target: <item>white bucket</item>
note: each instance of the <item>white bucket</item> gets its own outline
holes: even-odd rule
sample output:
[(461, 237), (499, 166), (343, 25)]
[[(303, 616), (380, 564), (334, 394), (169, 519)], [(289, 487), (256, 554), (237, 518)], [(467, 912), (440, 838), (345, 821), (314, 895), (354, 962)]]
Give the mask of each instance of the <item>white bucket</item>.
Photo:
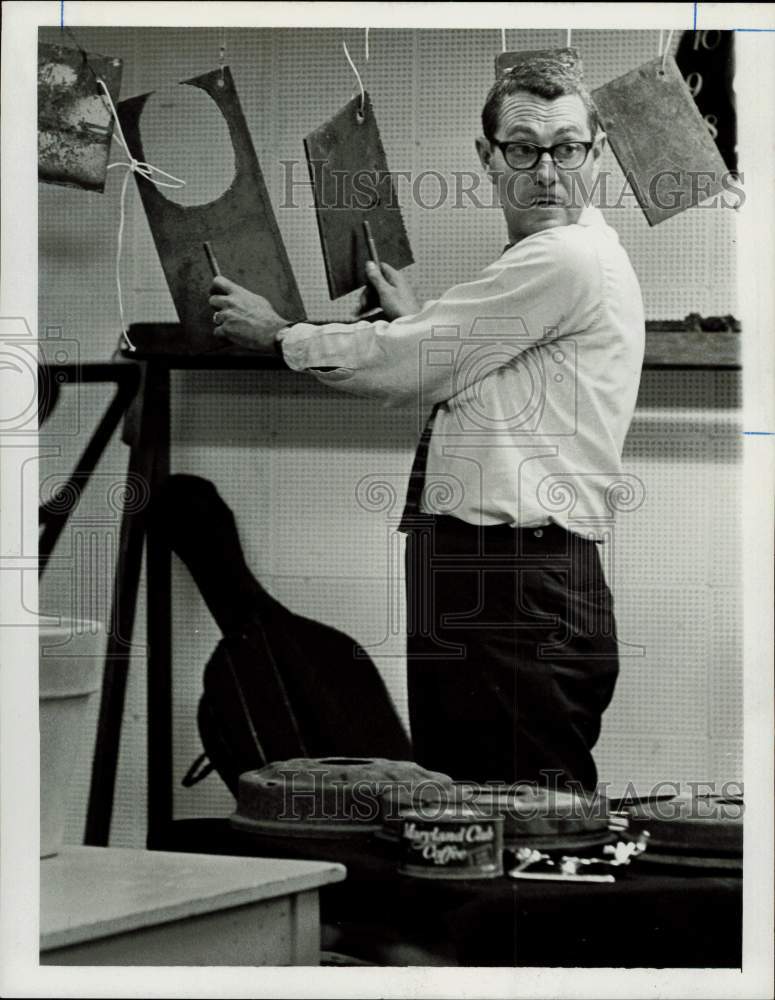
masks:
[(42, 619), (39, 628), (39, 708), (40, 730), (40, 858), (55, 856), (62, 845), (71, 780), (79, 752), (88, 740), (89, 735), (84, 728), (88, 700), (101, 686), (105, 634), (100, 622), (78, 620)]

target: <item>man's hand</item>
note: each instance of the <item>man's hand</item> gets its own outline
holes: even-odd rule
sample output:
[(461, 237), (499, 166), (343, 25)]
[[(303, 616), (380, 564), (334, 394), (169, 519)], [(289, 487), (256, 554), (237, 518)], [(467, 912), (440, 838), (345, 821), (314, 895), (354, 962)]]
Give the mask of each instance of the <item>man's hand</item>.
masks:
[[(372, 261), (367, 261), (366, 266), (366, 274), (371, 285), (377, 293), (382, 310), (389, 320), (393, 320), (402, 316), (413, 315), (419, 312), (420, 306), (408, 281), (400, 272), (385, 262), (381, 263), (381, 272)], [(361, 311), (374, 304), (369, 295), (369, 289), (365, 289), (361, 299)]]
[(243, 347), (263, 353), (272, 353), (275, 349), (275, 334), (290, 324), (279, 316), (267, 300), (222, 276), (216, 276), (212, 283), (209, 303), (215, 311), (213, 318), (215, 334), (226, 338)]

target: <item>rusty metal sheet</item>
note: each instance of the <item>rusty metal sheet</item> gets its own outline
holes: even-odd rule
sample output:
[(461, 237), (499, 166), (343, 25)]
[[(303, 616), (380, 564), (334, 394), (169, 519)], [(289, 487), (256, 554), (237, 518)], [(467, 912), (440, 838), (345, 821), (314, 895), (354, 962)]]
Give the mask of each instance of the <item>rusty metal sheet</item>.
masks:
[(592, 96), (613, 150), (648, 222), (653, 226), (722, 191), (726, 167), (673, 57), (664, 60), (658, 57), (593, 91)]
[[(135, 175), (159, 258), (182, 326), (181, 342), (175, 346), (180, 353), (199, 354), (224, 349), (223, 339), (213, 335), (212, 309), (207, 302), (213, 274), (203, 243), (209, 242), (224, 276), (267, 298), (279, 314), (293, 323), (305, 318), (304, 308), (276, 220), (229, 67), (223, 67), (180, 84), (200, 88), (211, 97), (225, 119), (234, 150), (235, 175), (228, 189), (211, 203), (185, 207), (169, 200), (155, 185)], [(141, 114), (151, 92), (122, 102), (117, 109), (127, 143), (136, 159), (145, 161), (141, 133)]]
[(364, 265), (370, 257), (362, 223), (368, 220), (380, 259), (398, 269), (413, 263), (413, 257), (371, 102), (366, 93), (361, 117), (361, 97), (354, 98), (331, 119), (308, 135), (304, 142), (314, 193), (318, 225), (331, 299), (335, 299), (367, 284)]
[(555, 49), (531, 50), (519, 50), (500, 52), (495, 59), (495, 73), (497, 77), (519, 63), (529, 59), (537, 59), (544, 57), (559, 61), (570, 71), (580, 78), (583, 74), (582, 61), (576, 48), (564, 47)]
[(103, 79), (115, 104), (118, 100), (122, 71), (122, 61), (118, 58), (82, 52), (75, 48), (38, 43), (38, 176), (41, 181), (102, 192), (105, 184), (110, 147), (114, 124), (109, 106), (97, 81), (97, 76)]

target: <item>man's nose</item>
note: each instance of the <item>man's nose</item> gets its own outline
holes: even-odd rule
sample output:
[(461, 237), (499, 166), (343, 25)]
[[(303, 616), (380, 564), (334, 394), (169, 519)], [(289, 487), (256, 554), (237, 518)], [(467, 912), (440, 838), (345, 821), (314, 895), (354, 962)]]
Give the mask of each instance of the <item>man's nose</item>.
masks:
[(546, 186), (555, 183), (557, 177), (556, 166), (551, 156), (548, 152), (544, 152), (535, 168), (537, 182)]

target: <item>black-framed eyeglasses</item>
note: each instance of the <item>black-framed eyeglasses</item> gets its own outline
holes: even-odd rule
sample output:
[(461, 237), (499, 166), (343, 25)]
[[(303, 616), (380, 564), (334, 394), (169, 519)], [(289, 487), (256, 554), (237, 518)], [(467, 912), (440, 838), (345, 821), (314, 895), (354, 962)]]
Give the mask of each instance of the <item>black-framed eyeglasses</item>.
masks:
[(565, 169), (576, 169), (582, 166), (594, 144), (594, 140), (582, 141), (578, 140), (564, 141), (549, 147), (545, 147), (522, 141), (501, 141), (493, 138), (492, 143), (501, 151), (507, 164), (514, 170), (530, 170), (536, 167), (544, 153), (548, 153), (556, 166)]

